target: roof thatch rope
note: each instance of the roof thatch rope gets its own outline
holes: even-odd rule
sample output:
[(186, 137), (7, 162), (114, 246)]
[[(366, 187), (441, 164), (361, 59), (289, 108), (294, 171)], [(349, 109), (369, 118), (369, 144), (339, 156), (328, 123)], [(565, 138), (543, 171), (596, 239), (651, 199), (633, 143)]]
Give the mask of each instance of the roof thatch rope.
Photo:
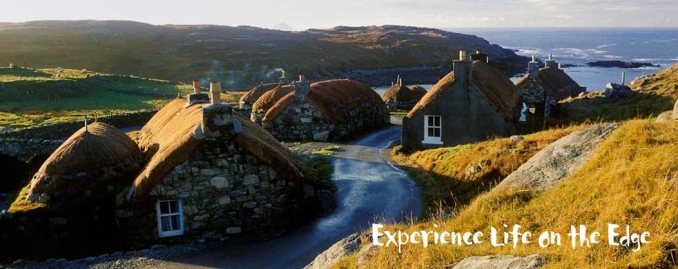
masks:
[[(200, 146), (203, 140), (196, 138), (196, 130), (201, 128), (203, 117), (201, 106), (193, 106), (184, 108), (182, 99), (176, 99), (164, 107), (144, 126), (140, 132), (139, 146), (143, 150), (148, 162), (136, 179), (133, 184), (134, 189), (133, 200), (142, 201), (147, 197), (155, 186), (161, 182), (166, 175), (189, 158)], [(298, 168), (293, 164), (289, 151), (267, 132), (255, 124), (237, 114), (233, 114), (243, 126), (243, 132), (235, 136), (238, 145), (266, 163), (293, 182), (300, 182), (300, 174)]]
[[(521, 96), (515, 85), (499, 70), (484, 62), (476, 60), (473, 63), (472, 83), (501, 111), (508, 120), (514, 120), (514, 110), (521, 104)], [(426, 107), (441, 95), (455, 83), (454, 72), (450, 72), (431, 88), (427, 93), (415, 106), (408, 114), (407, 117), (410, 118)]]
[[(307, 102), (314, 107), (330, 122), (335, 123), (349, 120), (351, 111), (365, 104), (373, 103), (375, 104), (384, 104), (379, 95), (366, 84), (360, 82), (347, 79), (336, 79), (312, 83), (311, 88), (306, 98)], [(264, 122), (274, 120), (288, 108), (294, 101), (294, 92), (286, 95), (268, 110), (263, 119)]]
[(114, 183), (113, 181), (128, 179), (128, 182), (117, 182), (123, 184), (129, 184), (134, 174), (139, 171), (142, 158), (141, 152), (135, 143), (123, 132), (110, 125), (99, 122), (94, 122), (76, 132), (63, 143), (43, 164), (31, 181), (30, 186), (29, 197), (33, 200), (46, 193), (51, 198), (59, 198), (64, 195), (72, 196), (74, 193), (91, 190)]

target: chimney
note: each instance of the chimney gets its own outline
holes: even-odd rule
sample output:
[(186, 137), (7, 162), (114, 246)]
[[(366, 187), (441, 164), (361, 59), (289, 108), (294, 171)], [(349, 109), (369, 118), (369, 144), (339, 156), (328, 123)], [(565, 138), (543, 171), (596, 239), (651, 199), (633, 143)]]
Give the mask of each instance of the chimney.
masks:
[(222, 104), (221, 103), (220, 97), (221, 91), (221, 87), (220, 82), (210, 82), (210, 90), (211, 104), (216, 105)]
[(558, 68), (558, 67), (557, 63), (553, 60), (553, 56), (550, 52), (548, 55), (548, 59), (545, 63), (545, 67), (553, 68), (554, 69)]
[(489, 63), (489, 55), (487, 54), (482, 53), (480, 49), (477, 49), (475, 53), (471, 55), (471, 61), (475, 61), (477, 60), (482, 61), (486, 63)]
[(199, 94), (200, 92), (200, 81), (198, 80), (193, 80), (192, 85), (193, 83), (194, 93), (195, 94)]
[(299, 81), (298, 81), (294, 83), (295, 93), (295, 101), (298, 103), (302, 103), (306, 102), (306, 97), (310, 90), (310, 81), (306, 80), (304, 75), (300, 75), (299, 77)]
[(472, 62), (468, 60), (465, 50), (459, 50), (459, 60), (453, 61), (453, 69), (455, 81), (463, 81), (463, 83), (470, 81), (472, 78)]
[(193, 80), (192, 85), (193, 83), (194, 92), (187, 95), (187, 103), (185, 107), (195, 104), (209, 103), (209, 95), (205, 93), (201, 93), (200, 88), (200, 81), (198, 80)]
[(534, 55), (532, 55), (532, 62), (531, 60), (528, 64), (528, 74), (529, 78), (533, 79), (537, 79), (539, 74), (539, 64), (536, 60), (536, 56)]
[(282, 84), (287, 84), (291, 83), (290, 79), (285, 76), (285, 71), (283, 70), (281, 70), (281, 77), (279, 79), (279, 83)]
[(626, 77), (625, 72), (622, 72), (621, 84), (622, 86), (625, 85), (625, 79)]

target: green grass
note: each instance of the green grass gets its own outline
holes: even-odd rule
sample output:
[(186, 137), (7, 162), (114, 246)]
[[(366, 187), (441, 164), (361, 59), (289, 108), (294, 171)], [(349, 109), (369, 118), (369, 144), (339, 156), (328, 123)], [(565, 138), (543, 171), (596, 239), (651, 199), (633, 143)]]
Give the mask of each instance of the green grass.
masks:
[(341, 147), (339, 146), (329, 146), (317, 151), (313, 151), (312, 154), (323, 155), (329, 156), (334, 155), (337, 151), (341, 149)]
[[(162, 80), (148, 79), (130, 76), (121, 76), (65, 69), (58, 78), (56, 69), (44, 69), (0, 68), (0, 126), (10, 126), (14, 128), (29, 127), (36, 127), (64, 122), (81, 120), (85, 117), (103, 116), (105, 115), (144, 110), (145, 111), (158, 109), (175, 97), (179, 92), (182, 96), (192, 91), (192, 86)], [(237, 92), (229, 92), (221, 95), (224, 102), (236, 104), (242, 93)]]

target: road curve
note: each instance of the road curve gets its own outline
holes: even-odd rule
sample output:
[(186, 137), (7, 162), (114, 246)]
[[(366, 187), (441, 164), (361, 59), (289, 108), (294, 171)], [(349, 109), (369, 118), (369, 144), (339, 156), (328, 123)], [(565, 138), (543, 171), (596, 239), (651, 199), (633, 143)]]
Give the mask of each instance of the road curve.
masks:
[(400, 125), (394, 125), (347, 144), (331, 159), (335, 169), (333, 179), (338, 189), (337, 196), (338, 207), (331, 215), (317, 220), (281, 237), (261, 243), (236, 244), (214, 252), (193, 257), (177, 262), (167, 262), (162, 266), (169, 268), (300, 268), (311, 262), (317, 255), (339, 240), (355, 232), (367, 229), (373, 223), (383, 223), (397, 221), (405, 221), (420, 215), (422, 207), (418, 189), (412, 179), (405, 173), (387, 161), (388, 148), (400, 137)]

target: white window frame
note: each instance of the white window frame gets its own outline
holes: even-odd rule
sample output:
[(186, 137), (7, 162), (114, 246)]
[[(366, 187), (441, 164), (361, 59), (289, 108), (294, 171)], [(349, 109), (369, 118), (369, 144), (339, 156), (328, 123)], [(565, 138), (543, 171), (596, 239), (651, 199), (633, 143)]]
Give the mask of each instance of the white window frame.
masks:
[[(156, 202), (156, 211), (157, 215), (158, 231), (159, 237), (167, 237), (181, 235), (184, 233), (184, 226), (183, 205), (182, 200), (160, 200)], [(178, 217), (178, 223), (179, 227), (172, 227), (173, 229), (167, 231), (163, 231), (163, 217), (167, 217), (171, 218), (174, 217)], [(171, 202), (177, 202), (177, 212), (161, 213), (161, 203), (167, 203)], [(168, 208), (171, 212), (171, 207), (168, 205)]]
[[(424, 139), (421, 143), (428, 144), (443, 144), (442, 139), (442, 116), (440, 115), (425, 115), (424, 118)], [(429, 136), (428, 132), (430, 128), (435, 128), (439, 129), (439, 132), (440, 136)], [(434, 118), (433, 122), (435, 123), (435, 118), (438, 118), (439, 125), (438, 126), (434, 125), (429, 126), (429, 118)]]

